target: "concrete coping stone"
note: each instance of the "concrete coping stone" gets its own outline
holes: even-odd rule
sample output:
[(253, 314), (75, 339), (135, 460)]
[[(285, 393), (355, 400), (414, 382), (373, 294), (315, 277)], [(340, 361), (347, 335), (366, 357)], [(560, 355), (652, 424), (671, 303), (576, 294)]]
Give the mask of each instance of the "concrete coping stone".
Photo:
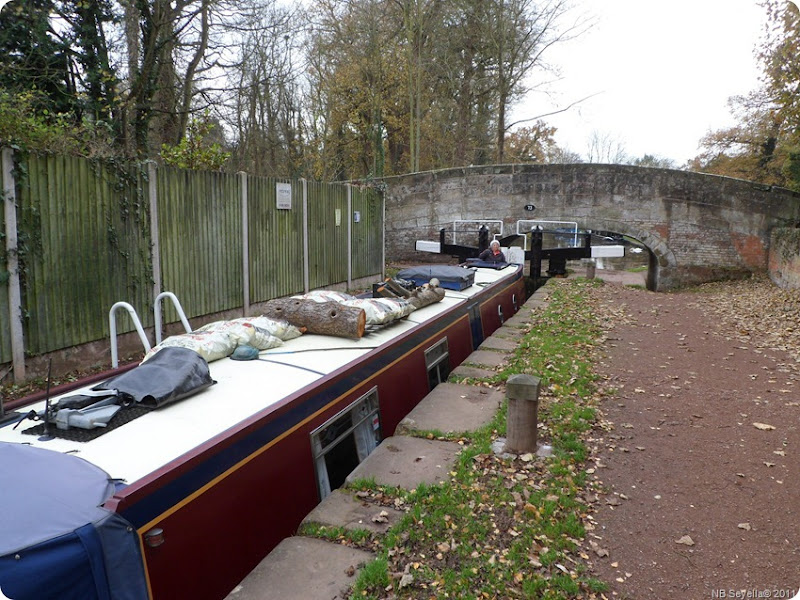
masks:
[(433, 485), (448, 481), (461, 447), (458, 443), (401, 436), (388, 437), (362, 462), (355, 469), (346, 479), (347, 484), (362, 478), (373, 478), (380, 485), (397, 486), (407, 490), (412, 490), (422, 483)]
[(498, 337), (506, 339), (513, 339), (517, 340), (525, 335), (525, 332), (521, 328), (510, 326), (512, 327), (507, 327), (504, 325), (497, 329), (492, 335), (492, 337)]
[(417, 431), (437, 430), (446, 433), (474, 431), (490, 423), (503, 400), (503, 395), (496, 390), (484, 387), (449, 383), (442, 383), (437, 386), (399, 423), (396, 434)]
[(302, 537), (289, 537), (277, 545), (245, 579), (230, 592), (225, 600), (263, 600), (267, 598), (286, 600), (327, 600), (343, 597), (355, 581), (356, 569), (375, 558), (372, 553), (321, 540)]
[(516, 327), (525, 327), (531, 325), (532, 315), (521, 312), (505, 321), (503, 326)]
[(314, 523), (330, 527), (342, 527), (352, 530), (365, 529), (381, 535), (385, 533), (402, 518), (405, 513), (392, 508), (360, 500), (355, 493), (348, 490), (336, 489), (310, 512), (301, 523), (306, 524)]
[(480, 350), (490, 350), (510, 352), (516, 349), (518, 344), (516, 342), (490, 336), (481, 343), (479, 347)]
[(484, 379), (494, 377), (497, 373), (493, 371), (477, 367), (473, 367), (464, 365), (457, 366), (450, 374), (450, 377), (461, 378)]
[(464, 362), (468, 364), (488, 366), (489, 367), (497, 367), (502, 366), (505, 362), (507, 354), (486, 350), (477, 350), (469, 355)]

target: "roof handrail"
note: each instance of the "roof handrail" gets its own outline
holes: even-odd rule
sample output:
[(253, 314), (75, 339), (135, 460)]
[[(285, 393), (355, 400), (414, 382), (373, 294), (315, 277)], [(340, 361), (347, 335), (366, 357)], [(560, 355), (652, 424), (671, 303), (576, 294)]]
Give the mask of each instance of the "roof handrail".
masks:
[(171, 292), (166, 291), (161, 293), (155, 298), (154, 305), (154, 312), (155, 334), (156, 345), (160, 344), (162, 340), (162, 321), (161, 300), (166, 297), (171, 299), (174, 307), (183, 325), (186, 332), (190, 333), (192, 330), (184, 311), (176, 295)]
[(117, 368), (119, 362), (118, 358), (117, 337), (117, 332), (115, 314), (118, 308), (122, 308), (126, 309), (135, 327), (145, 349), (145, 353), (150, 351), (151, 347), (138, 316), (133, 306), (126, 302), (117, 302), (111, 308), (109, 312), (109, 325), (111, 353), (111, 364), (112, 368)]

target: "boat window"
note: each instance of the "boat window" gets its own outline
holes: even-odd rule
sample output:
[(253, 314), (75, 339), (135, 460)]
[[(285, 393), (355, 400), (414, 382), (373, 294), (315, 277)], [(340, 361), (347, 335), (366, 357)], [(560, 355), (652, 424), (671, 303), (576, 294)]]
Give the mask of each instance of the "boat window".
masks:
[(426, 368), (428, 373), (429, 387), (431, 390), (439, 384), (447, 380), (450, 372), (449, 351), (447, 338), (444, 338), (425, 351)]
[(310, 434), (320, 499), (324, 499), (335, 489), (341, 487), (347, 477), (377, 446), (381, 439), (378, 392), (376, 387), (338, 413)]

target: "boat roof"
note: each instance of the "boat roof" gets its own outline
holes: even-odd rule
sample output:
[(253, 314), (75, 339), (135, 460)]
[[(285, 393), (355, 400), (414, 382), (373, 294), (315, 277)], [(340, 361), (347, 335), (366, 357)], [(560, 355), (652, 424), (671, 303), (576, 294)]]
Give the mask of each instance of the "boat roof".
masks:
[[(46, 440), (22, 432), (36, 423), (24, 421), (15, 430), (13, 422), (0, 427), (0, 442), (13, 442), (76, 455), (99, 467), (115, 479), (131, 484), (243, 421), (275, 405), (288, 396), (319, 381), (324, 377), (444, 313), (450, 308), (466, 302), (488, 286), (515, 275), (519, 269), (515, 264), (503, 269), (476, 269), (474, 284), (460, 291), (448, 290), (441, 302), (418, 309), (405, 318), (356, 340), (328, 336), (305, 334), (276, 348), (260, 352), (259, 360), (241, 361), (225, 358), (209, 363), (211, 377), (218, 383), (186, 399), (151, 411), (128, 423), (87, 442), (78, 442), (58, 438)], [(41, 412), (46, 406), (42, 401), (25, 408)], [(93, 386), (88, 386), (53, 398), (77, 395)]]

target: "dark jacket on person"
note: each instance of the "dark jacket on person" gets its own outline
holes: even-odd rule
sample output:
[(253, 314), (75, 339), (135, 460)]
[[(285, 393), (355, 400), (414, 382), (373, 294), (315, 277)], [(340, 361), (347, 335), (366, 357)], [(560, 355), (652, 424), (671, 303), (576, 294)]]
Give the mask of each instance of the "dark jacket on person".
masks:
[(488, 248), (479, 254), (479, 259), (486, 262), (499, 263), (505, 263), (506, 259), (504, 255), (500, 249), (498, 249), (498, 253), (494, 254), (491, 248)]

